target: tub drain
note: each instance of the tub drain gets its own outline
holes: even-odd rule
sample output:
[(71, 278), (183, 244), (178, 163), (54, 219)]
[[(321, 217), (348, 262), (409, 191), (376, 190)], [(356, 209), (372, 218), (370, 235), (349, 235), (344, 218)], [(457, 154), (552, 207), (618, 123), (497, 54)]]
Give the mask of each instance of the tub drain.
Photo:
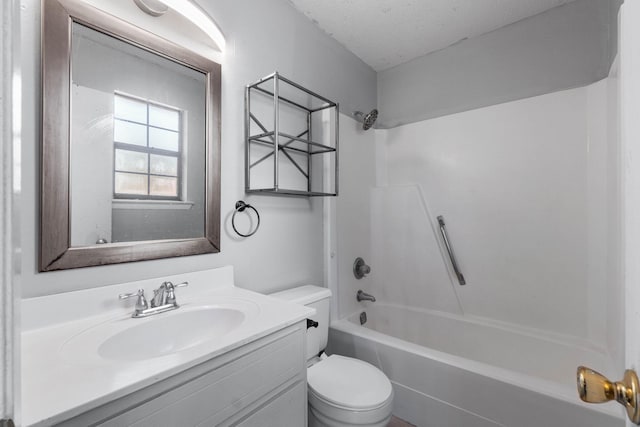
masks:
[(366, 312), (362, 311), (359, 317), (360, 321), (360, 324), (363, 325), (367, 322), (367, 316)]

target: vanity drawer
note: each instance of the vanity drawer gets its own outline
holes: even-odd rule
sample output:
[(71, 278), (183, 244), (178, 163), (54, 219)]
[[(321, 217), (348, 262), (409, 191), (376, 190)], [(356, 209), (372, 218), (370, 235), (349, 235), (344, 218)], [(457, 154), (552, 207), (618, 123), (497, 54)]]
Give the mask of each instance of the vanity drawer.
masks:
[[(201, 425), (214, 426), (230, 424), (250, 413), (260, 410), (262, 406), (268, 407), (270, 402), (275, 402), (278, 395), (290, 396), (287, 391), (299, 389), (299, 385), (303, 384), (306, 391), (306, 371), (304, 351), (304, 327), (301, 323), (280, 331), (165, 380), (66, 422), (61, 425), (96, 425), (113, 427), (130, 426), (168, 427)], [(306, 394), (303, 390), (303, 400), (299, 403), (300, 409), (290, 411), (298, 415), (306, 412)]]

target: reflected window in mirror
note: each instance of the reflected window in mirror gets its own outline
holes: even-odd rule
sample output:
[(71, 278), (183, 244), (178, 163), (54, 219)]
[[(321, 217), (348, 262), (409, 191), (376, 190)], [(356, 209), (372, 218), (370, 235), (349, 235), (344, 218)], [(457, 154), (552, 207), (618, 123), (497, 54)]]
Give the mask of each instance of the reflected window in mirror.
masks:
[(186, 174), (186, 168), (182, 161), (184, 148), (182, 140), (182, 113), (178, 108), (158, 104), (149, 100), (137, 99), (131, 96), (115, 93), (114, 100), (114, 199), (165, 200), (183, 200), (182, 183)]

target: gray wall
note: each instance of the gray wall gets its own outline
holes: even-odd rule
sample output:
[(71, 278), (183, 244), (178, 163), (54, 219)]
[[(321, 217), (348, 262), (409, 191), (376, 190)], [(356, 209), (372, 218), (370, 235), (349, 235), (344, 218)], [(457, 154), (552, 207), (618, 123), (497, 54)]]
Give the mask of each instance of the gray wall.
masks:
[(578, 0), (475, 38), (463, 41), (452, 46), (378, 73), (378, 102), (381, 113), (379, 127), (386, 128), (514, 100), (586, 85), (606, 77), (617, 45), (617, 11), (623, 0)]
[[(223, 63), (222, 92), (222, 253), (37, 274), (40, 123), (40, 0), (24, 0), (22, 9), (23, 100), (22, 190), (21, 211), (23, 297), (29, 297), (143, 279), (226, 265), (234, 265), (238, 286), (261, 291), (267, 291), (304, 283), (323, 284), (322, 231), (322, 199), (245, 196), (243, 173), (243, 86), (277, 70), (287, 77), (329, 98), (338, 101), (346, 112), (376, 106), (376, 74), (372, 69), (313, 25), (284, 0), (257, 1), (243, 0), (196, 0), (215, 19), (225, 34), (228, 43)], [(262, 225), (257, 234), (247, 239), (237, 238), (231, 229), (229, 221), (235, 202), (242, 198), (260, 210)]]

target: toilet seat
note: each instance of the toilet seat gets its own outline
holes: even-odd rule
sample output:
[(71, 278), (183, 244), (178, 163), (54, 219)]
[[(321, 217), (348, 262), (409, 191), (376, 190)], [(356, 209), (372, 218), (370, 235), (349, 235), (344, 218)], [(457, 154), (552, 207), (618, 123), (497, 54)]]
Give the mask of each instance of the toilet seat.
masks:
[(332, 355), (308, 368), (307, 377), (310, 397), (336, 408), (358, 412), (369, 411), (386, 406), (392, 398), (393, 390), (390, 381), (379, 369), (368, 363), (360, 360), (337, 355)]

